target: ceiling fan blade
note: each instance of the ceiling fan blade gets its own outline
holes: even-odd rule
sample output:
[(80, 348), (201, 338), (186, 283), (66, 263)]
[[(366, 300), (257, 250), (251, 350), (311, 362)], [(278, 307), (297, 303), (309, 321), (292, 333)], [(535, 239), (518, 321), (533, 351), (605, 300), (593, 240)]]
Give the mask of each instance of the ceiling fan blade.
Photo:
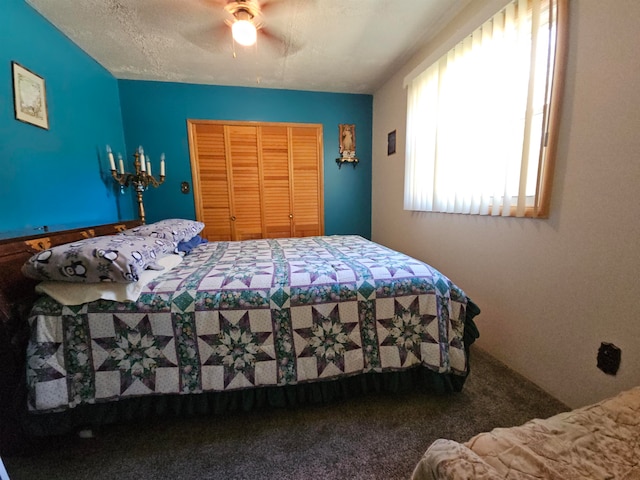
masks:
[(131, 16), (134, 12), (141, 20), (150, 22), (164, 27), (175, 26), (177, 20), (182, 21), (187, 21), (196, 19), (202, 19), (205, 15), (207, 19), (224, 22), (224, 7), (228, 0), (197, 0), (189, 2), (185, 1), (167, 0), (154, 0), (151, 2), (137, 2), (133, 8), (133, 12), (128, 13), (125, 6), (119, 4), (123, 2), (113, 2), (119, 5), (117, 11), (126, 13)]
[(259, 37), (258, 42), (264, 41), (270, 49), (285, 57), (297, 53), (302, 48), (300, 44), (268, 27), (262, 27), (258, 32)]
[(228, 0), (196, 0), (199, 2), (198, 3), (217, 8), (226, 6), (228, 4)]
[(303, 46), (297, 41), (293, 35), (298, 17), (303, 10), (312, 9), (316, 8), (316, 4), (317, 0), (259, 0), (260, 7), (262, 13), (263, 25), (259, 32), (270, 48), (285, 57), (296, 53), (301, 50)]
[(192, 29), (185, 33), (181, 34), (184, 39), (196, 46), (206, 51), (217, 54), (232, 49), (231, 40), (231, 33), (229, 27), (223, 23), (216, 25), (208, 25), (196, 29)]
[(263, 12), (273, 8), (273, 7), (284, 6), (282, 5), (286, 3), (284, 0), (261, 0), (260, 2), (259, 0), (260, 7)]
[(305, 7), (315, 7), (317, 0), (259, 0), (258, 2), (260, 6), (261, 11), (270, 15), (274, 14), (279, 10), (290, 10), (299, 8), (300, 6)]

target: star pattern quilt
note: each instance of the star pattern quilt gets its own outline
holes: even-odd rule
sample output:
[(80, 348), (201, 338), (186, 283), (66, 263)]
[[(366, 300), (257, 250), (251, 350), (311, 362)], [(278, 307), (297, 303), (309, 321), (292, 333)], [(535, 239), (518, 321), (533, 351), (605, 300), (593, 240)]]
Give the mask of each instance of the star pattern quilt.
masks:
[(330, 236), (236, 242), (212, 242), (198, 246), (174, 269), (163, 274), (144, 287), (137, 302), (96, 301), (76, 306), (64, 306), (45, 295), (36, 302), (29, 318), (32, 333), (28, 347), (27, 372), (30, 411), (63, 411), (84, 404), (114, 401), (125, 397), (166, 394), (192, 394), (321, 381), (370, 372), (394, 371), (422, 366), (439, 373), (466, 375), (466, 359), (463, 340), (467, 296), (439, 271), (420, 261), (357, 236)]

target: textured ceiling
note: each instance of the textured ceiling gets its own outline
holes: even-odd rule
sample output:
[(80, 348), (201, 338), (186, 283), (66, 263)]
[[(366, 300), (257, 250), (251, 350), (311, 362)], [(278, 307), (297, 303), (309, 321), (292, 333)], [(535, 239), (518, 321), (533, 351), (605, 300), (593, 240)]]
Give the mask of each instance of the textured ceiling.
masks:
[(261, 0), (263, 29), (259, 32), (257, 45), (243, 48), (232, 41), (230, 30), (224, 21), (228, 14), (223, 10), (227, 0), (25, 0), (117, 78), (130, 79), (352, 93), (373, 93), (384, 82), (471, 0)]

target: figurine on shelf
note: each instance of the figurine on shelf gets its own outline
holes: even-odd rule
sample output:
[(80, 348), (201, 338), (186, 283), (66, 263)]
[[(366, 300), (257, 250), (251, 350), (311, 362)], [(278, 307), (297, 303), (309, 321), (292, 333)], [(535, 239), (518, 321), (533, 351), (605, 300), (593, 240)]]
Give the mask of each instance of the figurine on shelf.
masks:
[(340, 158), (335, 159), (340, 169), (344, 162), (351, 163), (355, 169), (355, 167), (359, 161), (356, 156), (355, 147), (355, 124), (339, 124), (339, 146)]

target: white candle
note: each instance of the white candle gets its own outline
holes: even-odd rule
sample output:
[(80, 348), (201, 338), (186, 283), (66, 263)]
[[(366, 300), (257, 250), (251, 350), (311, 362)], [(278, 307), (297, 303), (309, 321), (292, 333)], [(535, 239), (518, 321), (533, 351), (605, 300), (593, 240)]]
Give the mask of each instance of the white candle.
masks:
[(113, 172), (116, 169), (113, 154), (109, 145), (107, 145), (107, 150), (108, 156), (110, 163), (110, 168)]
[(152, 176), (151, 165), (150, 159), (148, 155), (147, 158), (147, 172), (149, 176)]
[(146, 172), (146, 164), (145, 160), (144, 151), (142, 147), (140, 145), (139, 150), (139, 155), (140, 169), (142, 172)]
[(123, 160), (120, 154), (119, 156), (119, 160), (120, 174), (123, 175), (125, 173)]
[(165, 176), (165, 155), (163, 152), (161, 155), (160, 172), (160, 176), (163, 177)]

